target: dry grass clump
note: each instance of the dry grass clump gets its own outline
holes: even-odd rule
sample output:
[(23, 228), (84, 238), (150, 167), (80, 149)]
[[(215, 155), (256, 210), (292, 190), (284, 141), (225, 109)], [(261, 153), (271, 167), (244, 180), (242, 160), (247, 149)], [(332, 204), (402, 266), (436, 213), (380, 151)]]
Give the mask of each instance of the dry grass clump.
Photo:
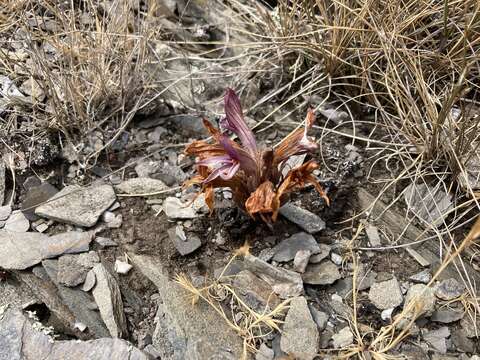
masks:
[(152, 39), (158, 39), (160, 29), (149, 17), (148, 8), (142, 8), (137, 1), (82, 1), (68, 2), (17, 0), (6, 0), (0, 6), (0, 74), (8, 77), (27, 96), (24, 102), (9, 102), (5, 109), (0, 128), (1, 134), (18, 135), (31, 141), (42, 137), (42, 133), (60, 130), (66, 138), (76, 140), (98, 131), (105, 146), (92, 149), (97, 153), (112, 142), (126, 126), (136, 112), (154, 96), (155, 90), (148, 86), (152, 81), (146, 71), (146, 65), (154, 59), (154, 54), (149, 46)]
[[(398, 347), (406, 338), (410, 336), (412, 327), (417, 319), (423, 314), (423, 309), (424, 305), (421, 299), (421, 294), (411, 299), (410, 302), (404, 304), (402, 312), (395, 317), (392, 323), (377, 330), (367, 327), (368, 331), (364, 331), (362, 326), (359, 322), (357, 316), (357, 295), (358, 259), (350, 247), (352, 266), (353, 264), (352, 296), (353, 312), (352, 317), (349, 321), (351, 330), (354, 335), (354, 344), (344, 349), (340, 349), (338, 358), (343, 359), (373, 359), (378, 360), (403, 359), (405, 357), (398, 353)], [(425, 288), (432, 288), (444, 270), (451, 264), (456, 261), (463, 251), (476, 244), (480, 239), (480, 217), (478, 217), (466, 236), (456, 249), (447, 255), (442, 262), (430, 281)], [(478, 299), (472, 298), (466, 293), (459, 298), (454, 300), (462, 303), (467, 314), (464, 316), (470, 316), (474, 325), (478, 314)], [(360, 225), (357, 232), (347, 246), (348, 247), (352, 246), (358, 235), (364, 228)]]
[[(250, 14), (250, 34), (263, 44), (271, 62), (283, 65), (286, 80), (296, 81), (297, 77), (315, 67), (322, 67), (314, 81), (326, 73), (329, 77), (314, 86), (307, 86), (301, 95), (319, 95), (342, 106), (352, 114), (364, 114), (369, 123), (382, 128), (382, 133), (389, 135), (388, 142), (413, 145), (415, 149), (400, 156), (404, 162), (420, 154), (426, 166), (433, 164), (453, 175), (452, 179), (466, 177), (465, 167), (480, 148), (480, 120), (477, 94), (480, 82), (480, 4), (475, 0), (438, 1), (428, 0), (372, 0), (368, 1), (348, 0), (325, 1), (321, 0), (280, 0), (274, 11), (258, 10), (233, 1), (233, 6), (241, 12)], [(361, 123), (355, 116), (352, 121), (354, 127)], [(390, 151), (406, 151), (404, 146)], [(465, 190), (472, 194), (472, 189), (467, 185)]]

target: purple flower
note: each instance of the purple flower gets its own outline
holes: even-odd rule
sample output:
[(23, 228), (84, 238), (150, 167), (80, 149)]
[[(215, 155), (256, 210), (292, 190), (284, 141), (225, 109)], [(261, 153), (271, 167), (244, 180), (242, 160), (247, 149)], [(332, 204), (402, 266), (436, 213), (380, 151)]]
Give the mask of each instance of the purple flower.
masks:
[(252, 156), (256, 156), (257, 152), (257, 146), (255, 138), (252, 131), (249, 128), (244, 119), (240, 101), (234, 90), (228, 88), (224, 99), (225, 113), (225, 117), (220, 122), (220, 127), (223, 129), (229, 130), (238, 136), (242, 144)]

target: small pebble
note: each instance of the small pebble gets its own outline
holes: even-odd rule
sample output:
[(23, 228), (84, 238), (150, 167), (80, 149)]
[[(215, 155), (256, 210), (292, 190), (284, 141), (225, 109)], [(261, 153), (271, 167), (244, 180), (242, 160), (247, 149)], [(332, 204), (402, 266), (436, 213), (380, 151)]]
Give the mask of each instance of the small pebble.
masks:
[(115, 271), (118, 273), (123, 275), (128, 274), (128, 273), (133, 267), (133, 266), (125, 262), (119, 261), (121, 260), (116, 260), (115, 263)]

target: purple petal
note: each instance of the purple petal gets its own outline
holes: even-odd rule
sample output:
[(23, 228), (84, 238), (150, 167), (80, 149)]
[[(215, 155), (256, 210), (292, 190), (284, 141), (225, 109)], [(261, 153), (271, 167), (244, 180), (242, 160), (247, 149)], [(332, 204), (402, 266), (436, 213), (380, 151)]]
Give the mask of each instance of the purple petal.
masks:
[(302, 138), (298, 143), (298, 146), (301, 151), (312, 152), (313, 152), (319, 148), (319, 145), (315, 142), (310, 140), (305, 134)]
[(210, 182), (215, 179), (219, 177), (223, 179), (224, 180), (229, 180), (235, 175), (241, 165), (238, 163), (231, 163), (233, 164), (224, 165), (214, 170), (203, 182), (206, 183)]
[(238, 147), (238, 145), (229, 138), (227, 136), (223, 135), (219, 140), (220, 143), (229, 156), (233, 159), (240, 163), (241, 168), (245, 173), (250, 174), (255, 174), (257, 170), (257, 162), (255, 158), (250, 154), (244, 150)]
[(233, 158), (228, 155), (220, 155), (218, 156), (213, 156), (200, 161), (197, 161), (196, 164), (199, 165), (207, 166), (218, 167), (218, 165), (232, 164), (233, 162)]
[(238, 136), (241, 142), (250, 154), (253, 154), (257, 152), (257, 147), (255, 138), (252, 131), (248, 127), (244, 119), (240, 101), (234, 90), (228, 88), (224, 99), (225, 105), (225, 117), (220, 122), (220, 126), (224, 129), (230, 130)]

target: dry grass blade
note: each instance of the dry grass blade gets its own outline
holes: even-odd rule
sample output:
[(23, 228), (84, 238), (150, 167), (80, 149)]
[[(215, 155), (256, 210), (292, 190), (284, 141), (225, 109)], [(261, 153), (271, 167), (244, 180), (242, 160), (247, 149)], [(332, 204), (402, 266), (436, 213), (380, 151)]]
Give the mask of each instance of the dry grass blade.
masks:
[[(240, 298), (235, 289), (229, 281), (232, 278), (223, 275), (232, 262), (238, 257), (248, 253), (248, 243), (242, 247), (233, 255), (225, 266), (219, 278), (208, 285), (201, 288), (195, 287), (185, 274), (180, 274), (176, 276), (176, 282), (190, 293), (192, 305), (194, 305), (199, 301), (204, 301), (216, 311), (219, 315), (237, 334), (243, 338), (244, 344), (244, 352), (243, 356), (246, 360), (249, 352), (255, 352), (260, 340), (274, 331), (280, 331), (279, 325), (283, 322), (279, 319), (283, 317), (289, 305), (290, 300), (285, 300), (272, 309), (269, 309), (268, 304), (263, 312), (259, 313), (253, 309)], [(230, 304), (235, 304), (235, 308), (231, 307), (232, 316), (228, 316), (223, 302), (228, 299)], [(235, 314), (240, 315), (238, 320)]]

